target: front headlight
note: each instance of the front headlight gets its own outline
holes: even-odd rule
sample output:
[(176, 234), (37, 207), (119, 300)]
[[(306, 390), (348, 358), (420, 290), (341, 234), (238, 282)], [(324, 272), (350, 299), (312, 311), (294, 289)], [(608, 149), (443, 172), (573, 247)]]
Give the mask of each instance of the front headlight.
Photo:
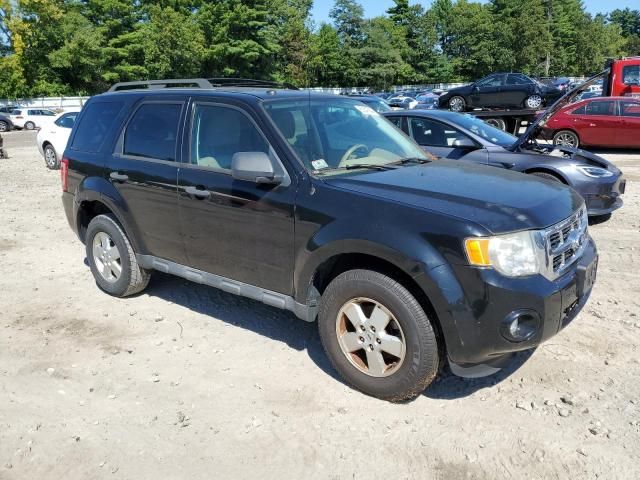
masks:
[(542, 246), (536, 246), (536, 231), (524, 231), (510, 234), (491, 237), (475, 238), (467, 238), (464, 244), (468, 259), (471, 265), (478, 266), (492, 267), (505, 276), (514, 277), (532, 275), (540, 272), (541, 265), (540, 256), (544, 251)]
[(602, 178), (609, 177), (613, 175), (613, 173), (603, 168), (598, 167), (582, 166), (575, 167), (582, 173), (587, 176), (594, 178)]

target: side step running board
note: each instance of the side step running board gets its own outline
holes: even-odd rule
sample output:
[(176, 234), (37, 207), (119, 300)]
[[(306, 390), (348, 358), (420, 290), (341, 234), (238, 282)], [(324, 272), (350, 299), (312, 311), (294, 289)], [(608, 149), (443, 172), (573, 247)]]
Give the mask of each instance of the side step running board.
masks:
[(312, 307), (296, 302), (293, 297), (213, 274), (209, 273), (149, 255), (137, 255), (138, 262), (144, 269), (153, 269), (181, 277), (194, 282), (214, 287), (233, 294), (249, 298), (277, 308), (293, 312), (298, 318), (310, 322), (314, 322), (318, 307)]

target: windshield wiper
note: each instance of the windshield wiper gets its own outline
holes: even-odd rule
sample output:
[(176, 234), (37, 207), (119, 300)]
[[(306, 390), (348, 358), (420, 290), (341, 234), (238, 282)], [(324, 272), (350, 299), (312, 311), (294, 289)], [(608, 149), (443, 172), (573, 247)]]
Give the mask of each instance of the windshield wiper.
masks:
[(347, 170), (359, 169), (360, 168), (380, 170), (392, 170), (398, 168), (397, 166), (393, 166), (388, 164), (371, 164), (363, 163), (361, 164), (352, 164), (346, 165), (342, 167), (336, 167), (339, 168), (343, 168)]
[(430, 160), (419, 157), (406, 157), (394, 162), (391, 163), (395, 164), (404, 165), (410, 163), (424, 164), (429, 163), (432, 161)]

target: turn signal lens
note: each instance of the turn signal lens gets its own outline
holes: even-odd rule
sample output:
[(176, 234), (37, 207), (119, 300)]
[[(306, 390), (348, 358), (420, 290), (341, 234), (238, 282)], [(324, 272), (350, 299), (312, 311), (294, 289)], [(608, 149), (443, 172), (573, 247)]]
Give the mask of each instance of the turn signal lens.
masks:
[(489, 239), (465, 239), (465, 248), (470, 264), (478, 266), (490, 266), (491, 262), (489, 256)]

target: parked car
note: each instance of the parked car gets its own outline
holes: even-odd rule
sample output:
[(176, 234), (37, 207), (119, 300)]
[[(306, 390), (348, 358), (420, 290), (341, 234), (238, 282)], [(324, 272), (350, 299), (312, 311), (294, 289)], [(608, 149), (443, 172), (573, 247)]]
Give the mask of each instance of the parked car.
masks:
[(429, 92), (420, 94), (416, 97), (417, 103), (413, 108), (418, 109), (434, 109), (438, 108), (438, 101), (439, 95)]
[(557, 88), (562, 91), (566, 90), (570, 85), (571, 83), (571, 79), (567, 77), (557, 77), (557, 78), (553, 80), (552, 85), (553, 87)]
[(419, 103), (415, 98), (408, 96), (403, 95), (399, 95), (388, 99), (387, 101), (392, 109), (409, 109), (414, 108)]
[(494, 73), (468, 85), (451, 89), (439, 97), (439, 108), (460, 112), (476, 108), (513, 108), (540, 109), (546, 104), (550, 104), (561, 96), (562, 92), (557, 88), (541, 84), (521, 73)]
[(375, 95), (352, 95), (349, 97), (357, 99), (362, 102), (369, 106), (377, 112), (382, 113), (393, 110), (392, 109), (388, 102)]
[(571, 104), (559, 110), (547, 121), (541, 133), (542, 138), (552, 140), (554, 144), (572, 147), (584, 146), (603, 147), (640, 148), (640, 98), (626, 97), (597, 97), (585, 99)]
[(0, 114), (4, 114), (7, 115), (11, 114), (12, 111), (21, 107), (19, 107), (15, 105), (6, 105), (0, 107)]
[(51, 169), (58, 169), (60, 166), (60, 155), (63, 153), (76, 118), (80, 110), (73, 109), (60, 114), (49, 124), (42, 127), (38, 133), (36, 140), (38, 148), (45, 161), (46, 166)]
[(576, 97), (575, 101), (584, 100), (591, 98), (601, 97), (602, 95), (602, 90), (598, 90), (600, 91), (586, 91), (582, 93)]
[(21, 108), (12, 111), (10, 117), (15, 127), (27, 130), (32, 130), (36, 128), (40, 128), (45, 125), (49, 124), (57, 114), (54, 111), (46, 109), (26, 108)]
[[(520, 173), (457, 161), (430, 161), (425, 152), (375, 111), (352, 98), (275, 88), (271, 82), (242, 88), (214, 87), (209, 80), (195, 79), (117, 84), (108, 93), (92, 97), (78, 116), (61, 164), (62, 201), (69, 223), (86, 247), (86, 258), (98, 287), (119, 298), (143, 291), (155, 269), (293, 311), (299, 318), (317, 322), (322, 343), (332, 364), (348, 383), (371, 395), (394, 401), (416, 396), (433, 381), (442, 362), (448, 361), (455, 374), (478, 376), (496, 372), (518, 351), (533, 348), (569, 324), (587, 302), (596, 274), (598, 253), (589, 235), (584, 200), (571, 188)], [(161, 88), (180, 85), (191, 88)]]
[(14, 127), (14, 125), (9, 115), (1, 114), (0, 112), (0, 132), (6, 132), (11, 131)]
[(560, 148), (522, 148), (523, 140), (490, 125), (471, 115), (441, 110), (393, 111), (384, 115), (429, 152), (441, 158), (468, 161), (512, 170), (530, 174), (571, 186), (585, 199), (588, 215), (593, 216), (607, 215), (623, 205), (622, 197), (626, 183), (621, 171), (610, 162), (594, 154), (578, 150), (567, 151)]

